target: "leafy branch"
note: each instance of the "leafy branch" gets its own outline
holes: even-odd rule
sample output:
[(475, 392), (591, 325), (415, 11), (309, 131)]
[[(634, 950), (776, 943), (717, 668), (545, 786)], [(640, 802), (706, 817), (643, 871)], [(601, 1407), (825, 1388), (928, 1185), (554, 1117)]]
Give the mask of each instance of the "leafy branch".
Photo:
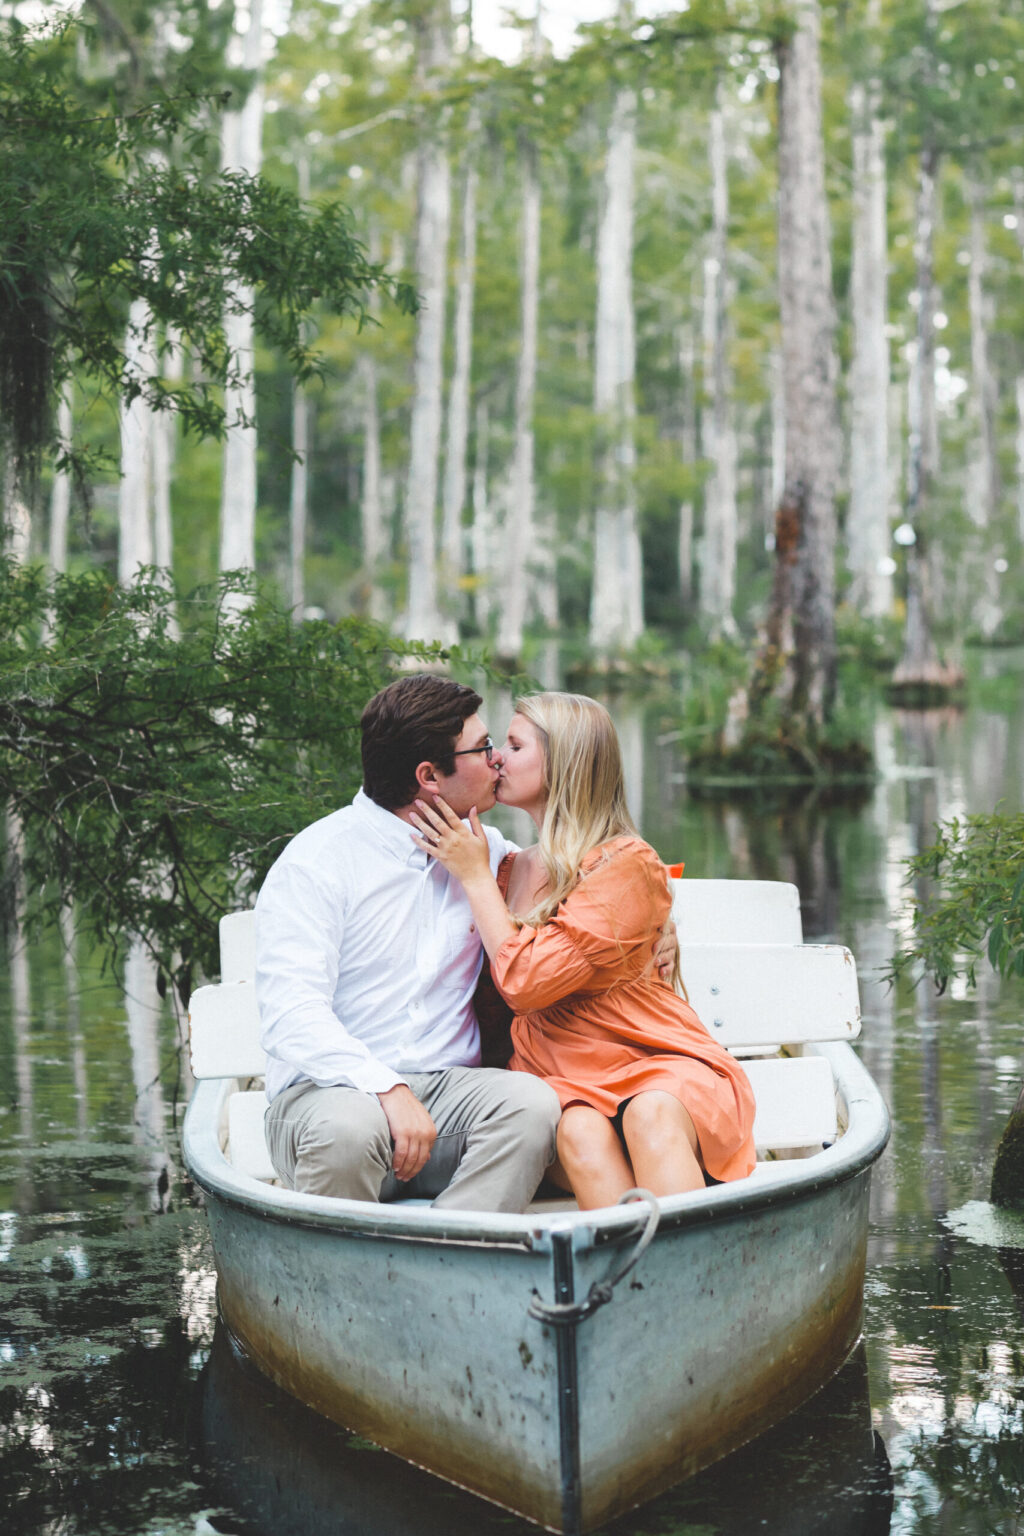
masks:
[(1002, 976), (1024, 977), (1024, 812), (1011, 815), (978, 814), (940, 824), (937, 842), (908, 862), (910, 878), (934, 883), (934, 892), (915, 898), (912, 941), (892, 961), (893, 978), (921, 965), (942, 993), (952, 979), (961, 976), (973, 987), (979, 960), (986, 960)]

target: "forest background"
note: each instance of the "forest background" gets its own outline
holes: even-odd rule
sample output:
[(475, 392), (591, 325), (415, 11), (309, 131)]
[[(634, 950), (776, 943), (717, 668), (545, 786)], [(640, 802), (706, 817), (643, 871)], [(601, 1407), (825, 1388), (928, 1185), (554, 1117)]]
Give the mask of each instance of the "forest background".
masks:
[[(1024, 311), (1024, 125), (1020, 110), (1024, 9), (1017, 0), (690, 3), (644, 15), (624, 0), (572, 34), (559, 5), (507, 8), (440, 0), (250, 5), (93, 0), (64, 24), (47, 5), (6, 9), (0, 389), (8, 579), (5, 786), (36, 841), (41, 873), (97, 853), (65, 816), (68, 732), (29, 752), (66, 705), (74, 733), (130, 731), (155, 753), (150, 721), (132, 718), (134, 677), (166, 726), (176, 710), (151, 680), (187, 670), (182, 632), (220, 668), (193, 733), (228, 772), (252, 743), (223, 740), (227, 672), (240, 709), (271, 631), (292, 689), (310, 655), (357, 656), (346, 675), (341, 780), (353, 767), (353, 701), (407, 645), (480, 641), (504, 664), (534, 665), (545, 639), (560, 643), (562, 677), (681, 678), (690, 770), (774, 766), (812, 778), (871, 770), (855, 704), (865, 670), (919, 702), (963, 687), (965, 645), (1019, 642), (1024, 631)], [(278, 777), (324, 750), (299, 751), (294, 701), (268, 689), (258, 707), (278, 722)], [(139, 781), (101, 837), (109, 849), (134, 816), (133, 849), (165, 822), (137, 814), (153, 787)], [(152, 879), (136, 884), (143, 905), (181, 865), (180, 831), (148, 845)], [(77, 714), (83, 675), (110, 677), (108, 713)], [(23, 687), (26, 645), (51, 666)]]

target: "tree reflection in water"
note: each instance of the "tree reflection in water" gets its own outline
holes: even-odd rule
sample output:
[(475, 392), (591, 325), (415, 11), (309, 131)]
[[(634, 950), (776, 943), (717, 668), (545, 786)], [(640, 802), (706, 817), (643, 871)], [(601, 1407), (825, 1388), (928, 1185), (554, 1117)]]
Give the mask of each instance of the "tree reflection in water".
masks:
[[(656, 705), (641, 711), (616, 698), (611, 707), (623, 721), (634, 807), (646, 837), (691, 875), (789, 879), (800, 885), (807, 938), (846, 942), (857, 956), (865, 1023), (860, 1050), (893, 1110), (894, 1138), (874, 1177), (860, 1399), (847, 1372), (806, 1413), (735, 1457), (616, 1524), (616, 1536), (744, 1536), (895, 1532), (902, 1536), (1019, 1531), (1024, 1494), (1024, 1254), (977, 1246), (944, 1224), (949, 1209), (986, 1196), (992, 1149), (1020, 1084), (1022, 990), (985, 978), (976, 995), (936, 998), (923, 987), (888, 990), (881, 977), (908, 912), (902, 860), (930, 835), (931, 824), (960, 810), (1019, 804), (1024, 764), (1024, 713), (880, 714), (876, 736), (883, 775), (861, 802), (766, 800), (756, 805), (696, 799), (686, 793), (681, 762)], [(239, 1391), (216, 1381), (214, 1284), (203, 1212), (176, 1170), (177, 1022), (153, 1004), (127, 1028), (126, 1005), (93, 956), (70, 953), (58, 937), (12, 951), (0, 981), (0, 1498), (8, 1531), (123, 1536), (194, 1533), (200, 1515), (215, 1529), (315, 1536), (314, 1491), (326, 1486), (332, 1532), (524, 1532), (530, 1528), (365, 1449), (246, 1375)], [(280, 1517), (269, 1527), (254, 1500), (272, 1472), (274, 1451), (292, 1458), (280, 1476)], [(238, 1440), (259, 1441), (252, 1415), (269, 1402), (268, 1441), (254, 1456)], [(299, 1483), (300, 1460), (326, 1447), (327, 1465)], [(501, 732), (510, 700), (488, 701), (489, 725)], [(327, 1476), (336, 1457), (351, 1495)], [(891, 1496), (877, 1433), (892, 1465)], [(220, 1404), (211, 1429), (211, 1392)]]

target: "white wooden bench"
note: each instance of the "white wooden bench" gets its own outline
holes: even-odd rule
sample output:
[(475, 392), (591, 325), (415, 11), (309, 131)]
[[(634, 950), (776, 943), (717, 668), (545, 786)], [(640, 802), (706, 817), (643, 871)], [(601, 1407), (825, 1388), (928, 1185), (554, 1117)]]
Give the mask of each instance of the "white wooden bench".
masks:
[[(685, 879), (675, 882), (673, 912), (679, 932), (681, 968), (690, 1002), (713, 1035), (743, 1061), (753, 1086), (757, 1108), (754, 1132), (759, 1157), (817, 1150), (838, 1134), (836, 1097), (829, 1062), (805, 1049), (819, 1041), (852, 1040), (860, 1031), (860, 1014), (856, 972), (851, 953), (839, 945), (803, 945), (797, 888), (783, 883)], [(190, 1039), (193, 1074), (198, 1078), (257, 1078), (266, 1070), (253, 984), (254, 960), (252, 912), (225, 915), (220, 924), (222, 982), (196, 988), (190, 1002)], [(239, 1091), (228, 1097), (226, 1139), (233, 1165), (262, 1180), (275, 1177), (263, 1137), (264, 1093)]]

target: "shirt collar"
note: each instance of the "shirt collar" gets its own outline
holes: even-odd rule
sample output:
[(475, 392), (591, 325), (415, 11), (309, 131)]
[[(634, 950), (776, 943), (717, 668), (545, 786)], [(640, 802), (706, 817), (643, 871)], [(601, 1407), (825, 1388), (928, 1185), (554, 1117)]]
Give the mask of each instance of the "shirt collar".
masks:
[(404, 863), (423, 870), (432, 862), (428, 856), (412, 842), (413, 827), (390, 811), (377, 804), (360, 788), (353, 801), (353, 807), (388, 852)]

